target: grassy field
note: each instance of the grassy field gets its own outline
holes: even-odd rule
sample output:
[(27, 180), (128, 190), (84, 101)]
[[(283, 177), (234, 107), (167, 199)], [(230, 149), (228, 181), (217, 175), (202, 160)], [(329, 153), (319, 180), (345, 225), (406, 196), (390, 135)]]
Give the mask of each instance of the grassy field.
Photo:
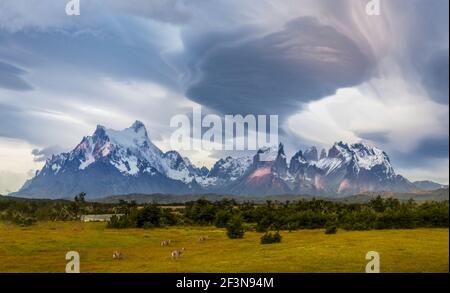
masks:
[[(382, 272), (449, 272), (449, 229), (386, 230), (376, 231), (349, 232), (340, 230), (334, 235), (325, 235), (323, 230), (304, 230), (289, 232), (282, 232), (283, 240), (281, 244), (259, 245), (260, 233), (247, 232), (244, 239), (231, 240), (226, 237), (224, 230), (211, 227), (186, 227), (144, 230), (139, 229), (114, 230), (105, 228), (105, 223), (51, 222), (24, 228), (0, 223), (0, 272), (64, 272), (66, 263), (65, 255), (68, 250), (77, 250), (80, 254), (82, 272), (363, 272), (366, 264), (365, 253), (372, 250), (380, 252)], [(171, 260), (170, 251), (185, 247), (185, 254), (177, 260)], [(122, 260), (112, 260), (112, 253), (115, 249), (125, 254)], [(160, 247), (160, 240), (171, 239), (173, 244), (169, 247)], [(197, 240), (199, 235), (208, 235), (211, 240), (200, 243)]]

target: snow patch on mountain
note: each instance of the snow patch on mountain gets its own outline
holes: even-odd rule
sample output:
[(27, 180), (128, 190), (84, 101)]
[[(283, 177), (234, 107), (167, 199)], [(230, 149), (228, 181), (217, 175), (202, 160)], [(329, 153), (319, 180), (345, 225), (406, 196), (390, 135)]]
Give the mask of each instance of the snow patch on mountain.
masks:
[(316, 162), (311, 163), (318, 168), (326, 171), (326, 175), (328, 175), (332, 173), (335, 170), (342, 166), (343, 162), (343, 160), (338, 158), (330, 158), (326, 157)]
[(275, 161), (278, 155), (278, 146), (274, 146), (270, 147), (266, 147), (262, 148), (258, 151), (258, 155), (259, 161), (264, 161), (268, 162), (271, 161)]
[(370, 146), (364, 143), (359, 143), (351, 145), (351, 149), (353, 152), (357, 163), (359, 167), (364, 169), (369, 170), (378, 165), (383, 165), (389, 170), (393, 172), (393, 170), (388, 157), (385, 152), (375, 147)]
[(247, 156), (235, 158), (229, 156), (224, 159), (221, 159), (217, 161), (208, 174), (207, 178), (204, 179), (206, 184), (210, 185), (214, 185), (219, 184), (226, 182), (231, 182), (235, 181), (240, 178), (248, 171), (250, 167), (253, 163), (253, 159), (251, 157)]
[(342, 142), (339, 142), (334, 144), (329, 151), (328, 156), (323, 157), (316, 162), (309, 162), (313, 165), (325, 171), (327, 175), (332, 173), (342, 167), (352, 165), (356, 173), (360, 172), (361, 169), (368, 170), (372, 170), (374, 167), (379, 166), (383, 169), (384, 173), (394, 177), (395, 173), (387, 155), (385, 152), (375, 147), (369, 145), (363, 142), (349, 145)]

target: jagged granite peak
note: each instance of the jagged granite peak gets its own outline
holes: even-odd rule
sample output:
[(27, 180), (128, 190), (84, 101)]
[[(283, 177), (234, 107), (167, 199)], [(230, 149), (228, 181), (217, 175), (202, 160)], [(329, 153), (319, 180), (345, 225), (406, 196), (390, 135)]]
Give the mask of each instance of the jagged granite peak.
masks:
[(350, 158), (350, 151), (349, 145), (341, 141), (339, 142), (337, 142), (329, 149), (327, 158), (337, 158), (345, 160), (349, 160)]
[(325, 148), (324, 147), (321, 151), (319, 159), (323, 159), (323, 158), (327, 157), (327, 152)]
[(267, 162), (276, 161), (278, 157), (279, 158), (286, 158), (286, 156), (284, 150), (284, 145), (281, 143), (277, 144), (279, 145), (274, 146), (264, 147), (259, 149), (254, 157), (257, 162)]
[(278, 156), (281, 156), (286, 157), (284, 150), (284, 145), (281, 143), (279, 143), (278, 148)]
[(298, 172), (299, 170), (309, 164), (308, 163), (308, 162), (303, 155), (303, 153), (301, 150), (294, 154), (294, 155), (291, 159), (289, 165), (289, 172), (292, 174), (294, 174)]
[(145, 128), (145, 126), (141, 121), (137, 120), (131, 125), (131, 128), (135, 130), (135, 132), (137, 132), (141, 129), (147, 130)]
[(278, 148), (278, 152), (277, 157), (275, 161), (275, 163), (272, 167), (272, 171), (277, 173), (278, 176), (283, 176), (284, 178), (287, 174), (288, 170), (287, 159), (286, 155), (284, 151), (284, 145), (281, 143), (280, 143)]
[(163, 152), (150, 141), (145, 127), (142, 122), (136, 121), (129, 127), (122, 130), (114, 130), (98, 125), (93, 135), (84, 137), (80, 144), (74, 149), (72, 159), (75, 157), (79, 159), (79, 169), (83, 170), (99, 160), (108, 161), (120, 171), (128, 174), (133, 175), (139, 172), (141, 167), (146, 166), (147, 170), (150, 167), (155, 169), (162, 173), (165, 168), (161, 159)]
[(247, 156), (245, 157), (234, 158), (228, 155), (226, 158), (218, 160), (211, 169), (207, 175), (211, 178), (216, 178), (219, 180), (227, 180), (234, 181), (241, 177), (249, 168), (253, 164), (253, 159)]
[(308, 161), (318, 161), (318, 152), (316, 147), (315, 146), (311, 146), (311, 147), (304, 151), (303, 153), (303, 157)]
[(362, 142), (353, 144), (350, 145), (342, 142), (337, 142), (332, 146), (328, 152), (328, 156), (321, 159), (316, 163), (313, 163), (321, 169), (325, 170), (328, 174), (337, 171), (342, 168), (345, 168), (355, 173), (359, 173), (361, 169), (370, 170), (377, 166), (389, 177), (395, 176), (395, 173), (389, 158), (385, 152), (377, 148)]

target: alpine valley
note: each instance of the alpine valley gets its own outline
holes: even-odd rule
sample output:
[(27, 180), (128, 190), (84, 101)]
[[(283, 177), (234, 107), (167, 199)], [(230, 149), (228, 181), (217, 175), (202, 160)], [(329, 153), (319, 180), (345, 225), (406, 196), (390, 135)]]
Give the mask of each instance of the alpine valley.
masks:
[(303, 194), (341, 197), (364, 192), (384, 191), (391, 192), (413, 192), (429, 185), (422, 182), (416, 185), (394, 171), (388, 156), (384, 151), (364, 143), (348, 144), (338, 141), (328, 150), (319, 151), (314, 147), (298, 152), (288, 160), (281, 143), (278, 147), (261, 149), (252, 157), (244, 157), (236, 158), (228, 157), (218, 160), (211, 169), (204, 167), (200, 168), (193, 165), (188, 158), (183, 157), (176, 151), (163, 152), (150, 141), (147, 131), (143, 123), (136, 121), (131, 127), (118, 131), (98, 126), (92, 136), (85, 137), (71, 152), (54, 155), (46, 161), (44, 167), (25, 183), (19, 191), (11, 194), (15, 196), (46, 198), (59, 198), (70, 197), (81, 192), (86, 192), (89, 198), (136, 193), (145, 194), (198, 194), (217, 193), (244, 196), (263, 196), (279, 194)]

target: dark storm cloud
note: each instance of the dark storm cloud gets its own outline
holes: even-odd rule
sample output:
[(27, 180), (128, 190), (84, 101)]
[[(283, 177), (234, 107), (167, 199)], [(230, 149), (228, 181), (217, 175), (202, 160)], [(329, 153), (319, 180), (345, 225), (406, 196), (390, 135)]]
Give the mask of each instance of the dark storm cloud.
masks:
[(449, 136), (440, 138), (425, 140), (421, 143), (412, 151), (407, 153), (393, 152), (389, 154), (391, 158), (397, 164), (403, 168), (406, 168), (422, 166), (426, 166), (432, 162), (439, 160), (445, 163), (449, 156)]
[(407, 60), (412, 66), (403, 63), (406, 77), (412, 73), (418, 73), (422, 82), (430, 97), (436, 102), (448, 105), (449, 100), (449, 49), (448, 45), (449, 39), (449, 32), (448, 28), (449, 20), (449, 0), (435, 0), (431, 1), (411, 0), (408, 6), (401, 1), (393, 2), (392, 4), (394, 9), (404, 10), (405, 15), (409, 15), (413, 20), (408, 23), (410, 32), (404, 40), (404, 52), (402, 52), (402, 60)]
[(7, 89), (20, 91), (31, 90), (32, 86), (28, 84), (25, 80), (23, 80), (21, 76), (27, 72), (23, 70), (8, 63), (4, 62), (0, 60), (0, 86)]
[[(12, 35), (0, 35), (0, 40), (5, 39), (9, 41), (3, 50), (17, 48), (33, 48), (33, 54), (42, 60), (38, 66), (48, 69), (59, 67), (62, 74), (72, 75), (74, 70), (95, 76), (106, 76), (126, 80), (136, 79), (141, 80), (151, 80), (170, 87), (177, 87), (176, 81), (177, 73), (160, 57), (161, 45), (158, 41), (156, 32), (147, 31), (147, 37), (151, 40), (143, 42), (140, 35), (133, 35), (132, 31), (144, 29), (133, 22), (124, 19), (122, 28), (112, 27), (105, 28), (102, 32), (88, 31), (82, 34), (69, 30), (65, 32), (50, 32), (40, 35), (39, 39), (30, 38), (28, 32), (19, 32)], [(55, 84), (52, 88), (66, 88), (72, 86), (69, 82), (61, 85)]]
[(312, 101), (334, 93), (337, 88), (357, 85), (369, 77), (374, 65), (368, 57), (348, 38), (332, 27), (321, 25), (316, 19), (307, 17), (298, 19), (287, 24), (283, 30), (258, 38), (232, 45), (224, 45), (214, 50), (199, 62), (202, 79), (189, 87), (187, 94), (192, 100), (217, 110), (223, 113), (258, 114), (286, 114), (298, 110), (301, 103)]
[[(178, 73), (164, 61), (160, 53), (175, 38), (164, 30), (171, 30), (156, 24), (148, 24), (125, 16), (115, 21), (107, 21), (103, 28), (93, 27), (82, 29), (49, 30), (44, 33), (36, 31), (18, 31), (14, 33), (0, 32), (0, 60), (12, 60), (32, 73), (29, 78), (40, 87), (25, 94), (12, 95), (5, 91), (0, 91), (0, 136), (25, 140), (39, 146), (58, 144), (65, 146), (73, 143), (75, 135), (66, 129), (77, 132), (86, 127), (87, 121), (95, 124), (100, 123), (99, 117), (93, 117), (92, 113), (84, 113), (79, 109), (93, 104), (98, 108), (117, 112), (123, 109), (132, 109), (131, 120), (148, 114), (145, 99), (151, 100), (152, 92), (142, 92), (142, 98), (138, 99), (134, 96), (126, 96), (135, 93), (128, 91), (121, 92), (120, 86), (135, 83), (144, 84), (149, 83), (177, 91), (178, 85)], [(26, 72), (16, 67), (10, 67), (0, 63), (0, 90), (4, 71), (10, 75), (20, 77)], [(159, 129), (155, 129), (152, 138), (159, 137)], [(111, 84), (117, 81), (121, 84), (116, 88), (111, 88)], [(166, 106), (162, 105), (158, 113), (163, 113)], [(76, 119), (63, 119), (71, 115)], [(130, 103), (130, 99), (134, 99), (134, 103)]]
[(422, 77), (424, 85), (430, 96), (436, 102), (448, 105), (449, 101), (449, 50), (442, 50), (434, 53), (429, 59), (423, 67), (423, 73)]
[(33, 131), (31, 125), (38, 125), (42, 129), (43, 125), (40, 121), (31, 115), (25, 110), (18, 107), (0, 103), (0, 137), (6, 137), (16, 139), (22, 139), (25, 137), (31, 141), (38, 141), (43, 142), (46, 138), (40, 138), (41, 132)]
[(25, 113), (17, 107), (8, 105), (0, 102), (0, 137), (4, 137), (17, 138), (17, 136), (22, 139), (21, 132), (15, 134), (17, 129), (22, 129), (21, 122), (22, 122), (20, 118)]
[(440, 138), (432, 139), (430, 139), (422, 142), (415, 150), (416, 153), (426, 158), (448, 158), (449, 154), (449, 138), (448, 136)]
[[(5, 137), (15, 139), (26, 139), (26, 141), (38, 145), (48, 145), (50, 140), (51, 142), (59, 141), (63, 143), (74, 139), (74, 133), (77, 133), (77, 125), (70, 121), (63, 121), (52, 119), (52, 117), (45, 115), (45, 110), (30, 108), (25, 109), (20, 107), (8, 105), (0, 102), (0, 137)], [(77, 134), (76, 141), (81, 137), (81, 134)]]

